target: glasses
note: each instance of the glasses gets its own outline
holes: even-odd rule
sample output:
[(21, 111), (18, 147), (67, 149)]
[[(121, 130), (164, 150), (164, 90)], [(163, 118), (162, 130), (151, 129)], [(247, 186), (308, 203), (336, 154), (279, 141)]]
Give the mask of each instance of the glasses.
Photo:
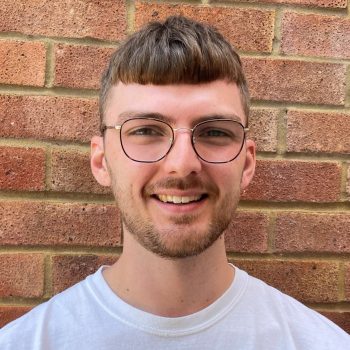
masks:
[(213, 119), (201, 122), (196, 125), (192, 128), (174, 128), (167, 123), (161, 120), (153, 118), (136, 118), (127, 120), (120, 125), (108, 126), (102, 126), (102, 133), (107, 129), (115, 129), (120, 131), (120, 140), (122, 148), (126, 156), (132, 160), (138, 162), (151, 163), (159, 161), (165, 157), (170, 151), (174, 144), (175, 132), (184, 131), (190, 131), (192, 147), (199, 158), (204, 161), (210, 163), (226, 163), (234, 160), (241, 153), (245, 139), (245, 135), (249, 128), (245, 128), (240, 122), (229, 119)]

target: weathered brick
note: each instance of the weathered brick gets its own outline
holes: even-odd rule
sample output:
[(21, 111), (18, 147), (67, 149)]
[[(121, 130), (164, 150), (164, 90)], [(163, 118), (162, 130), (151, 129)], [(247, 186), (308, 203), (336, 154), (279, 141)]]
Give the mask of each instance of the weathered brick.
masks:
[(25, 306), (0, 306), (0, 328), (1, 328), (10, 322), (20, 317), (26, 313), (31, 310), (31, 307)]
[(54, 86), (59, 86), (75, 88), (98, 89), (100, 84), (100, 79), (103, 71), (114, 49), (110, 48), (100, 47), (57, 44), (54, 49), (55, 53), (55, 71)]
[(17, 32), (29, 35), (40, 35), (58, 37), (60, 36), (65, 37), (84, 38), (89, 37), (107, 40), (119, 40), (125, 36), (126, 26), (126, 5), (124, 0), (80, 0), (76, 1), (62, 0), (51, 1), (43, 0), (23, 0), (19, 1), (3, 0), (1, 4), (2, 9), (0, 17), (0, 31)]
[[(241, 1), (252, 3), (260, 3), (283, 4), (289, 4), (301, 6), (315, 7), (326, 8), (346, 8), (347, 6), (347, 0), (321, 0), (323, 1), (317, 0), (227, 0), (232, 3), (237, 2), (243, 2)], [(213, 2), (220, 1), (222, 0), (210, 0), (210, 2)]]
[(235, 214), (231, 223), (225, 232), (225, 243), (227, 251), (244, 252), (267, 252), (268, 228), (269, 220), (266, 214), (255, 212), (240, 212), (240, 211)]
[(0, 244), (14, 246), (20, 246), (24, 245), (29, 246), (48, 246), (52, 245), (61, 246), (89, 246), (106, 247), (117, 246), (120, 244), (121, 228), (119, 213), (114, 205), (81, 204), (82, 203), (52, 203), (38, 202), (34, 201), (30, 202), (25, 201), (19, 202), (6, 201), (0, 203)]
[(55, 191), (68, 192), (95, 193), (110, 193), (110, 188), (99, 185), (92, 175), (90, 165), (90, 159), (89, 154), (77, 151), (57, 150), (53, 150), (51, 158), (51, 183), (50, 188)]
[(329, 202), (334, 202), (340, 199), (341, 177), (341, 168), (339, 164), (331, 162), (315, 162), (293, 161), (279, 161), (261, 160), (257, 162), (256, 174), (248, 188), (246, 193), (242, 196), (243, 199), (254, 200), (281, 201)]
[(45, 150), (37, 148), (4, 147), (0, 147), (0, 189), (5, 190), (41, 191), (45, 189)]
[(152, 3), (136, 1), (135, 26), (138, 28), (151, 20), (162, 20), (171, 15), (184, 15), (188, 17), (214, 26), (238, 49), (245, 51), (264, 52), (271, 52), (272, 48), (273, 33), (274, 11), (242, 8), (241, 9), (235, 8), (199, 6), (179, 4), (170, 4)]
[(5, 84), (25, 85), (34, 86), (44, 86), (45, 80), (46, 50), (45, 45), (40, 42), (25, 42), (1, 40), (0, 43), (0, 83)]
[(89, 275), (97, 271), (100, 266), (105, 265), (111, 265), (117, 260), (117, 256), (108, 256), (86, 255), (63, 256), (59, 255), (52, 258), (53, 270), (53, 275), (52, 280), (53, 286), (53, 290), (55, 294), (60, 292), (75, 284), (84, 279)]
[(315, 112), (295, 111), (288, 111), (287, 118), (287, 150), (290, 152), (314, 152), (337, 153), (350, 153), (350, 115), (343, 114)]
[(331, 320), (341, 328), (345, 331), (350, 334), (350, 312), (329, 312), (321, 311), (323, 312), (319, 312)]
[(256, 143), (257, 147), (257, 151), (270, 152), (276, 152), (277, 148), (277, 132), (278, 114), (278, 110), (274, 109), (252, 109), (249, 118), (249, 126), (250, 130), (247, 134), (248, 138), (252, 138)]
[(281, 51), (285, 54), (290, 54), (312, 56), (317, 56), (350, 59), (350, 19), (337, 16), (329, 16), (314, 14), (304, 14), (289, 12), (283, 14), (282, 23), (282, 28)]
[(330, 252), (341, 253), (350, 252), (350, 215), (346, 213), (336, 214), (317, 214), (301, 213), (297, 212), (293, 213), (279, 213), (276, 220), (275, 237), (275, 247), (277, 251), (296, 252)]
[(39, 297), (43, 295), (44, 281), (44, 262), (42, 254), (0, 254), (0, 296), (3, 297), (27, 297), (25, 298)]
[(312, 62), (265, 58), (261, 58), (243, 57), (243, 65), (249, 85), (252, 98), (256, 100), (266, 100), (286, 102), (295, 102), (315, 104), (344, 105), (345, 99), (346, 71), (346, 66), (342, 64)]
[(350, 301), (350, 263), (346, 263), (345, 266), (345, 300)]
[(72, 141), (89, 142), (92, 135), (100, 133), (98, 127), (99, 123), (97, 99), (87, 99), (64, 97), (38, 96), (11, 96), (0, 96), (0, 136), (5, 137), (42, 139)]
[(303, 302), (334, 302), (338, 301), (338, 289), (339, 267), (337, 263), (333, 262), (309, 261), (295, 261), (273, 260), (234, 260), (234, 265), (246, 271), (253, 276), (258, 278), (287, 294)]

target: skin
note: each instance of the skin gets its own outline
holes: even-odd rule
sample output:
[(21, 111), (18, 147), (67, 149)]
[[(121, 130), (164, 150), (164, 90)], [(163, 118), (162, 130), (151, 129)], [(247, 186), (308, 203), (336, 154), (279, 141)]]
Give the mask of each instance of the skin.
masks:
[[(111, 186), (122, 215), (124, 240), (123, 253), (116, 264), (104, 270), (104, 277), (114, 292), (126, 302), (138, 308), (157, 315), (169, 317), (183, 316), (200, 310), (209, 305), (222, 295), (232, 282), (235, 272), (227, 263), (223, 234), (237, 206), (241, 191), (247, 187), (253, 177), (255, 166), (255, 143), (247, 139), (239, 156), (231, 162), (222, 164), (209, 164), (199, 159), (191, 146), (191, 134), (187, 130), (176, 133), (174, 146), (168, 155), (159, 162), (147, 164), (135, 162), (126, 157), (120, 145), (119, 131), (107, 130), (105, 138), (94, 136), (91, 143), (91, 168), (96, 179), (102, 186)], [(111, 89), (106, 112), (106, 125), (120, 124), (122, 117), (143, 113), (159, 113), (168, 118), (173, 127), (192, 128), (198, 121), (211, 115), (231, 116), (246, 124), (238, 88), (235, 84), (222, 81), (215, 81), (210, 83), (195, 85), (173, 85), (161, 86), (130, 84), (126, 85), (119, 83)], [(204, 194), (206, 200), (186, 205), (165, 204), (154, 197), (158, 194), (185, 196)]]

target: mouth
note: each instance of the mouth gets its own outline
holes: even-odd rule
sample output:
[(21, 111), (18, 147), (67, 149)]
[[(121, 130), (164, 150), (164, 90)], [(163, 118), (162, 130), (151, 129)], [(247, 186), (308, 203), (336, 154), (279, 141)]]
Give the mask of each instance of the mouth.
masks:
[(162, 194), (153, 194), (152, 197), (164, 203), (168, 203), (180, 205), (193, 203), (195, 202), (199, 202), (203, 200), (209, 196), (206, 194), (202, 194), (190, 196), (181, 196)]

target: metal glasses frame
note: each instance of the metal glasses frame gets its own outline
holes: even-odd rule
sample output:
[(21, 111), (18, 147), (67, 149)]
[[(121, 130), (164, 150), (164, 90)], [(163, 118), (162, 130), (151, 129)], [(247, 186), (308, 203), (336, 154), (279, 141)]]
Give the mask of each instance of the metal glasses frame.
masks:
[[(128, 158), (136, 162), (147, 163), (153, 163), (157, 162), (161, 160), (167, 156), (171, 150), (174, 144), (175, 138), (175, 132), (179, 130), (186, 130), (191, 131), (191, 141), (192, 147), (196, 154), (202, 161), (213, 164), (218, 164), (227, 163), (232, 161), (238, 157), (242, 150), (244, 143), (246, 139), (246, 134), (249, 130), (249, 128), (244, 126), (243, 124), (237, 121), (230, 119), (221, 119), (223, 118), (205, 120), (197, 124), (192, 128), (178, 127), (180, 128), (174, 128), (166, 122), (156, 118), (147, 117), (143, 118), (136, 118), (125, 120), (122, 124), (110, 125), (112, 126), (105, 125), (101, 126), (102, 135), (108, 129), (113, 129), (117, 130), (121, 132), (124, 124), (131, 120), (153, 120), (162, 123), (166, 125), (170, 128), (172, 132), (171, 143), (167, 152), (161, 157), (156, 160), (152, 161), (144, 161), (135, 159), (129, 156), (125, 150), (121, 136), (120, 141), (123, 151)], [(195, 147), (194, 131), (199, 126), (212, 121), (228, 121), (233, 122), (239, 124), (242, 128), (244, 134), (240, 148), (237, 154), (231, 159), (227, 161), (209, 161), (202, 158), (198, 153)]]

